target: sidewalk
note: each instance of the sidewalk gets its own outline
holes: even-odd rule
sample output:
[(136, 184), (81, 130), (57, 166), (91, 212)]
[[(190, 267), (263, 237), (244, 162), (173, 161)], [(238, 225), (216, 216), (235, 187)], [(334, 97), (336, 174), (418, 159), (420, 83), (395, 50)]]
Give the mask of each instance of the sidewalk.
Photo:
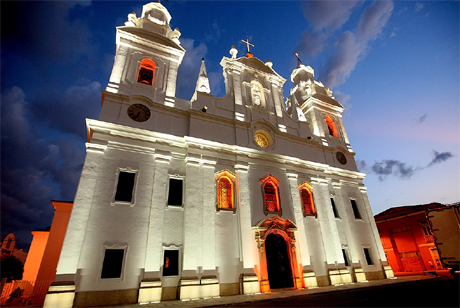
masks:
[(332, 286), (328, 286), (299, 290), (283, 290), (270, 293), (247, 295), (237, 295), (206, 299), (202, 299), (182, 301), (178, 300), (147, 303), (140, 303), (124, 305), (109, 306), (113, 308), (148, 308), (152, 307), (156, 308), (161, 307), (209, 307), (226, 305), (239, 303), (259, 301), (268, 299), (283, 298), (311, 294), (323, 293), (340, 291), (358, 288), (363, 288), (391, 284), (400, 283), (418, 280), (430, 279), (434, 279), (434, 277), (430, 275), (419, 275), (417, 276), (404, 276), (391, 279), (373, 280), (365, 282)]

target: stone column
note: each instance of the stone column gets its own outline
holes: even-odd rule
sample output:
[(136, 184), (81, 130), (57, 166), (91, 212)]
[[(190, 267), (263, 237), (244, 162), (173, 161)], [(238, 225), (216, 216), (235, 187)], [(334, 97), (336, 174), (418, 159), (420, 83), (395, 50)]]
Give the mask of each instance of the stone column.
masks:
[[(346, 198), (345, 200), (342, 193), (341, 184), (338, 182), (332, 182), (333, 190), (334, 188), (336, 206), (340, 217), (347, 241), (351, 255), (351, 266), (353, 266), (353, 263), (359, 263), (358, 258), (359, 255), (355, 241), (356, 241), (354, 234), (356, 234), (354, 231), (354, 217), (350, 216), (350, 211), (347, 211), (348, 204)], [(345, 261), (341, 250), (337, 253), (338, 257), (338, 261), (341, 283), (348, 283), (352, 282), (352, 278), (351, 273), (345, 266)], [(339, 248), (341, 249), (341, 245)]]
[(160, 270), (162, 263), (161, 259), (163, 246), (162, 242), (163, 234), (164, 213), (166, 204), (166, 194), (168, 179), (168, 173), (169, 161), (171, 157), (169, 154), (162, 154), (158, 152), (154, 154), (155, 162), (155, 166), (153, 178), (152, 196), (149, 222), (146, 249), (144, 277), (140, 284), (138, 302), (161, 301), (162, 285), (160, 274)]
[(117, 49), (117, 51), (114, 63), (108, 84), (106, 90), (113, 93), (118, 93), (118, 91), (122, 76), (124, 67), (126, 63), (127, 54), (128, 54), (129, 47), (123, 44), (120, 44)]
[(184, 242), (182, 276), (180, 283), (180, 299), (186, 299), (199, 298), (200, 288), (200, 270), (203, 264), (203, 214), (202, 210), (203, 200), (203, 185), (201, 168), (200, 163), (201, 159), (199, 155), (190, 154), (185, 158), (186, 164), (185, 192), (184, 213)]
[(106, 144), (86, 143), (87, 153), (81, 176), (68, 225), (56, 271), (55, 281), (51, 285), (45, 298), (44, 307), (57, 307), (68, 308), (72, 307), (76, 289), (75, 282), (79, 258), (82, 247), (89, 215), (92, 205), (92, 201), (98, 174), (98, 166), (106, 148)]
[(336, 283), (334, 275), (335, 276), (339, 274), (337, 261), (344, 262), (342, 257), (340, 239), (330, 200), (330, 195), (328, 189), (328, 184), (327, 180), (316, 178), (312, 178), (312, 182), (314, 189), (314, 200), (317, 210), (318, 221), (320, 226), (327, 264), (327, 267), (332, 284)]
[(241, 246), (241, 252), (240, 257), (243, 265), (242, 282), (242, 293), (244, 294), (260, 292), (260, 288), (258, 279), (254, 271), (254, 256), (253, 252), (254, 244), (254, 237), (252, 229), (251, 220), (250, 190), (249, 183), (249, 165), (245, 164), (237, 164), (235, 167), (237, 178), (236, 180), (237, 184), (237, 209), (239, 224), (239, 235)]
[(216, 192), (215, 177), (214, 177), (216, 161), (210, 158), (202, 157), (202, 164), (203, 197), (202, 201), (203, 207), (202, 213), (203, 229), (203, 239), (202, 260), (203, 272), (201, 280), (200, 298), (219, 296), (220, 294), (219, 282), (217, 277), (216, 262), (216, 229), (215, 224), (216, 202)]
[(367, 187), (361, 186), (359, 188), (361, 195), (361, 199), (363, 203), (365, 210), (365, 214), (369, 223), (370, 230), (371, 230), (374, 241), (374, 246), (376, 247), (376, 251), (382, 264), (382, 269), (386, 277), (391, 278), (395, 276), (386, 258), (380, 238), (379, 234), (368, 198), (367, 193)]
[(299, 248), (300, 252), (301, 262), (303, 268), (303, 272), (300, 277), (303, 278), (305, 287), (310, 287), (317, 286), (316, 279), (312, 279), (315, 275), (311, 263), (310, 254), (309, 252), (310, 248), (307, 239), (306, 230), (309, 230), (307, 223), (307, 220), (304, 219), (304, 215), (299, 192), (298, 187), (298, 183), (297, 179), (298, 175), (294, 173), (287, 173), (290, 189), (292, 204), (293, 211), (296, 225), (297, 225), (298, 231)]

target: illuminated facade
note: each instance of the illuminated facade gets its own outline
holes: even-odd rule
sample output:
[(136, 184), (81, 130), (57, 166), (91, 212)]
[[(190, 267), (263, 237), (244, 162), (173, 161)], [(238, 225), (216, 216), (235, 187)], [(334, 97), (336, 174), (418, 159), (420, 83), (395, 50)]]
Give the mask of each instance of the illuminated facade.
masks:
[(117, 48), (114, 66), (102, 100), (103, 106), (98, 120), (87, 119), (88, 140), (87, 154), (57, 270), (55, 281), (48, 291), (45, 307), (95, 306), (177, 299), (189, 299), (272, 291), (282, 287), (302, 288), (392, 277), (381, 244), (362, 180), (366, 175), (358, 172), (342, 120), (343, 107), (332, 97), (332, 92), (314, 78), (313, 69), (300, 63), (291, 76), (294, 86), (288, 99), (283, 99), (283, 86), (286, 80), (275, 72), (270, 61), (263, 62), (249, 52), (240, 58), (234, 45), (230, 50), (230, 56), (221, 59), (227, 92), (223, 98), (211, 95), (204, 62), (201, 67), (195, 93), (190, 101), (175, 98), (177, 71), (185, 52), (179, 41), (180, 31), (169, 28), (170, 14), (160, 3), (150, 3), (144, 6), (141, 18), (131, 13), (124, 27), (117, 27)]

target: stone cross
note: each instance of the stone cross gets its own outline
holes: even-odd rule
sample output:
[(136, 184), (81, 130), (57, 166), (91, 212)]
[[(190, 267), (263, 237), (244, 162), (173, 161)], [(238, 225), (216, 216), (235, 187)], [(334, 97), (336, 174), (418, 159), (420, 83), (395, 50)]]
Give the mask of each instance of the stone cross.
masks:
[(249, 52), (250, 54), (250, 50), (249, 46), (250, 46), (254, 47), (254, 45), (250, 43), (248, 37), (245, 42), (245, 40), (243, 40), (241, 41), (247, 45), (248, 54)]

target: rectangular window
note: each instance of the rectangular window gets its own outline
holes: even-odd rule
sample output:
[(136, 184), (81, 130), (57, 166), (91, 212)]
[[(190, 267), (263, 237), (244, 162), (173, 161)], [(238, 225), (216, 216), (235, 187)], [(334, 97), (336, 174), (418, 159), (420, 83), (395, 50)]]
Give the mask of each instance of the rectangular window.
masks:
[(121, 278), (122, 269), (124, 254), (125, 249), (106, 249), (103, 263), (101, 275), (101, 279)]
[(347, 249), (342, 249), (343, 256), (345, 264), (345, 266), (349, 266), (349, 261), (348, 256), (346, 250)]
[(134, 186), (135, 178), (136, 173), (132, 172), (128, 172), (120, 171), (119, 174), (116, 192), (115, 197), (115, 201), (124, 202), (132, 202)]
[(332, 198), (330, 198), (333, 211), (335, 219), (336, 218), (340, 218), (335, 204), (334, 199), (335, 198), (330, 197)]
[(163, 276), (178, 276), (179, 272), (179, 250), (164, 250), (163, 274)]
[(374, 264), (371, 257), (370, 250), (369, 248), (364, 248), (364, 252), (366, 259), (368, 265), (372, 265)]
[(173, 206), (182, 206), (183, 204), (183, 179), (171, 178), (170, 177), (169, 182), (168, 201), (168, 205)]
[(355, 218), (358, 219), (362, 219), (362, 218), (360, 214), (356, 201), (357, 200), (351, 199), (350, 200), (351, 204), (354, 215)]

